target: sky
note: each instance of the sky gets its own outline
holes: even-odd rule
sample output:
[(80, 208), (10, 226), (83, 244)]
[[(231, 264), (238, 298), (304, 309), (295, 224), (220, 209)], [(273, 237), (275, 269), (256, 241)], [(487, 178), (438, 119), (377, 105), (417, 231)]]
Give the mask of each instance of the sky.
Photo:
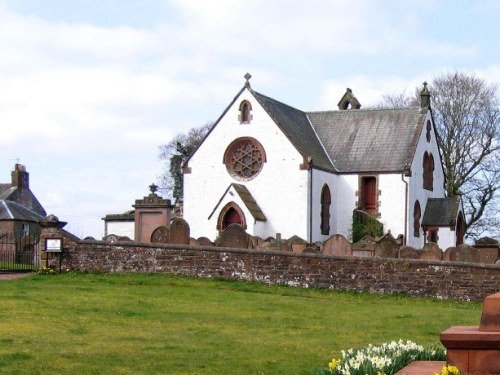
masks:
[(132, 204), (149, 193), (149, 184), (157, 182), (165, 164), (159, 160), (159, 146), (167, 143), (176, 135), (217, 119), (245, 83), (244, 75), (249, 71), (253, 90), (302, 110), (310, 111), (335, 109), (346, 88), (350, 88), (364, 107), (377, 105), (384, 95), (413, 91), (424, 82), (444, 73), (458, 71), (474, 74), (490, 83), (500, 83), (500, 1), (431, 0), (407, 1), (358, 0), (354, 2), (327, 0), (0, 0), (0, 182), (8, 184), (15, 162), (25, 165), (30, 175), (30, 187), (47, 212), (68, 223), (65, 229), (82, 238), (89, 236), (100, 239), (104, 233), (103, 216), (132, 210)]

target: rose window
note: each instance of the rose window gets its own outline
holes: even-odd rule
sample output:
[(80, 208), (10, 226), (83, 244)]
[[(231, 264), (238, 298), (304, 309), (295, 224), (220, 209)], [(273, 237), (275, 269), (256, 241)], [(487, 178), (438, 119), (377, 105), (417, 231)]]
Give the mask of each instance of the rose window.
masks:
[(238, 180), (249, 180), (255, 177), (261, 170), (265, 161), (265, 153), (263, 148), (258, 141), (252, 138), (245, 138), (234, 141), (227, 149), (224, 158), (227, 170), (231, 176)]

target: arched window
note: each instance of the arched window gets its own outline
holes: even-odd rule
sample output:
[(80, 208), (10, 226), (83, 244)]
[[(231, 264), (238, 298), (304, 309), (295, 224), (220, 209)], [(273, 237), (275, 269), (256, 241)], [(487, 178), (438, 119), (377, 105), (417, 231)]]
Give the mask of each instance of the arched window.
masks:
[(464, 237), (465, 233), (465, 222), (464, 217), (462, 212), (460, 212), (457, 220), (456, 229), (456, 246), (463, 244)]
[(322, 189), (321, 194), (321, 234), (328, 235), (330, 231), (330, 213), (331, 199), (331, 195), (329, 187), (325, 184)]
[(428, 120), (426, 124), (426, 138), (427, 142), (430, 142), (431, 138), (431, 132), (432, 128), (430, 120)]
[(424, 153), (423, 162), (423, 188), (427, 190), (433, 190), (433, 173), (435, 168), (433, 155), (426, 152)]
[(252, 112), (251, 114), (252, 108), (250, 102), (246, 100), (245, 100), (241, 102), (239, 109), (240, 113), (239, 115), (239, 119), (240, 123), (245, 124), (247, 124), (251, 122), (252, 118)]
[(246, 230), (246, 222), (244, 214), (238, 205), (234, 202), (230, 202), (222, 209), (218, 220), (217, 229), (222, 231), (226, 229), (229, 225), (233, 224), (237, 224), (241, 225)]
[(413, 218), (413, 223), (414, 237), (420, 237), (420, 228), (421, 210), (420, 205), (418, 200), (417, 200), (414, 205)]

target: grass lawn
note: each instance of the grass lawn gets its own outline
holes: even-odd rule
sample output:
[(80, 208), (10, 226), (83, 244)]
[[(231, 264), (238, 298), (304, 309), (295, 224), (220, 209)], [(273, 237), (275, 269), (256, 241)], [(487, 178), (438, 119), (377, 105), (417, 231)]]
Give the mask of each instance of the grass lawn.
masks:
[(343, 349), (399, 339), (410, 339), (422, 345), (438, 344), (440, 332), (452, 325), (478, 325), (482, 307), (480, 303), (448, 301), (398, 296), (387, 296), (286, 287), (230, 281), (195, 279), (158, 275), (110, 275), (69, 273), (61, 275), (36, 275), (15, 280), (0, 281), (0, 374), (311, 374)]

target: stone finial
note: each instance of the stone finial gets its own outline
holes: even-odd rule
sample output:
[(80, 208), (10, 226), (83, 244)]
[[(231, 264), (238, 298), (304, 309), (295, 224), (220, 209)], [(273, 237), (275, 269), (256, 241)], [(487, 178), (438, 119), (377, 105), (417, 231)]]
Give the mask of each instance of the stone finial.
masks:
[(431, 95), (427, 87), (428, 83), (427, 82), (423, 82), (423, 86), (424, 86), (420, 93), (421, 103), (421, 108), (430, 107), (431, 103), (430, 99)]
[(246, 80), (245, 84), (245, 88), (246, 87), (250, 88), (250, 84), (249, 81), (252, 77), (252, 75), (251, 74), (247, 72), (244, 76), (245, 80)]
[(158, 186), (153, 183), (149, 186), (149, 188), (152, 194), (156, 194), (154, 193), (158, 190)]

